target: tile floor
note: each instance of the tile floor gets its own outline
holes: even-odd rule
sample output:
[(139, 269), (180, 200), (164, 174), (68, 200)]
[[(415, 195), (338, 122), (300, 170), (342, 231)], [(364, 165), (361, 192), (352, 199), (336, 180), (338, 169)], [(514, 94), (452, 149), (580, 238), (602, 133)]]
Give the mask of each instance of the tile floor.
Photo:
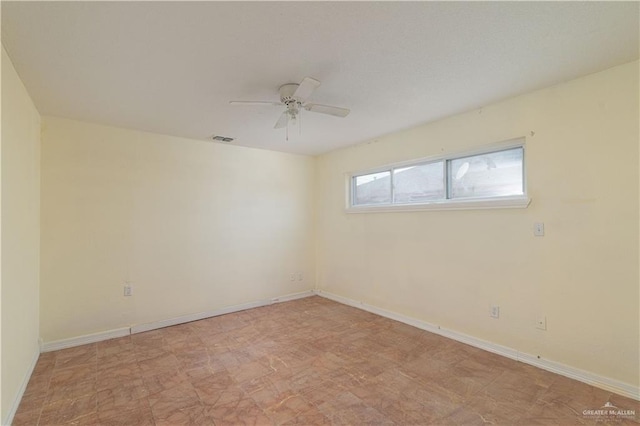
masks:
[[(583, 410), (601, 408), (607, 401), (622, 409), (633, 409), (640, 415), (638, 402), (381, 317), (318, 297), (310, 297), (88, 345), (47, 353), (41, 355), (14, 420), (14, 425), (204, 425), (283, 424), (292, 425), (343, 424), (457, 425), (470, 424), (594, 424), (597, 419), (585, 418)], [(633, 419), (613, 424), (638, 424), (639, 415)]]

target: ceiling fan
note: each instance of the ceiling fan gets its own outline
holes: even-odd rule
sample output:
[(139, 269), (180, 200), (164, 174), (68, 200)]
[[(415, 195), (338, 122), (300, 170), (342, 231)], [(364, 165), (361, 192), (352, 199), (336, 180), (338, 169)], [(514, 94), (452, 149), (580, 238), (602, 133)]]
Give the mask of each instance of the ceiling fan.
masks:
[(321, 84), (319, 81), (309, 77), (305, 77), (300, 84), (291, 83), (280, 86), (279, 90), (280, 98), (280, 102), (260, 101), (230, 101), (231, 105), (283, 106), (285, 106), (285, 111), (281, 114), (274, 127), (276, 129), (287, 127), (289, 123), (295, 125), (302, 109), (309, 111), (341, 117), (345, 117), (349, 114), (350, 110), (345, 108), (309, 103), (305, 102), (311, 95)]

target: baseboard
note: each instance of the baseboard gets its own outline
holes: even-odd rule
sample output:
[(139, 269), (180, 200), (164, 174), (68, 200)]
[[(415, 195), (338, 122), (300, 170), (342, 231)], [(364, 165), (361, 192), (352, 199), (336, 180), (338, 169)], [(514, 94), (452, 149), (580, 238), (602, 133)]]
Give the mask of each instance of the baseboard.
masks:
[(538, 367), (543, 369), (599, 388), (636, 400), (640, 401), (640, 388), (627, 383), (596, 374), (553, 361), (539, 358), (535, 356), (523, 353), (519, 353), (519, 361)]
[(301, 292), (273, 298), (271, 300), (272, 303), (279, 303), (291, 301), (313, 296), (315, 295), (315, 291), (313, 290), (309, 290), (307, 291)]
[(315, 294), (325, 298), (410, 325), (490, 352), (538, 367), (542, 369), (610, 391), (640, 401), (640, 388), (633, 385), (549, 360), (521, 352), (515, 349), (500, 345), (451, 330), (445, 329), (439, 326), (358, 301), (321, 290), (314, 290)]
[(37, 350), (33, 357), (30, 365), (24, 377), (20, 387), (17, 393), (14, 398), (13, 402), (7, 415), (5, 419), (2, 419), (2, 425), (8, 425), (12, 424), (13, 420), (21, 401), (27, 387), (29, 381), (39, 358), (40, 352)]
[(130, 327), (120, 328), (76, 337), (43, 343), (40, 338), (40, 352), (47, 352), (74, 347), (129, 335), (194, 321), (240, 311), (299, 299), (315, 295), (314, 290), (308, 290), (303, 292), (295, 293), (268, 299), (251, 302), (204, 312), (197, 313), (153, 322), (134, 325)]
[(209, 311), (192, 314), (154, 322), (131, 326), (131, 334), (138, 333), (199, 320), (227, 314), (254, 308), (266, 306), (276, 303), (280, 303), (312, 296), (315, 294), (312, 290), (276, 297), (269, 299), (255, 301)]
[(130, 327), (120, 328), (71, 338), (48, 342), (42, 343), (40, 350), (42, 352), (48, 352), (93, 343), (115, 338), (126, 336), (130, 334)]
[(167, 327), (186, 323), (199, 320), (226, 314), (245, 310), (269, 305), (273, 302), (269, 300), (260, 300), (258, 301), (246, 303), (204, 312), (196, 313), (154, 322), (135, 325), (131, 327), (131, 334), (139, 333)]

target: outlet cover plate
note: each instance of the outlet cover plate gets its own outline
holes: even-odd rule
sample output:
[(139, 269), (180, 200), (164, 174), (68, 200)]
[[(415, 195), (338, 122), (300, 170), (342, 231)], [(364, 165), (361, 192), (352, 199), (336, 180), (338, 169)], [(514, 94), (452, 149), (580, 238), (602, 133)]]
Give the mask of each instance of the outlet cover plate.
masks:
[(547, 330), (547, 327), (546, 316), (541, 316), (537, 318), (536, 323), (536, 328), (542, 330)]
[(498, 319), (500, 315), (500, 307), (498, 306), (491, 305), (490, 310), (490, 316), (493, 318)]

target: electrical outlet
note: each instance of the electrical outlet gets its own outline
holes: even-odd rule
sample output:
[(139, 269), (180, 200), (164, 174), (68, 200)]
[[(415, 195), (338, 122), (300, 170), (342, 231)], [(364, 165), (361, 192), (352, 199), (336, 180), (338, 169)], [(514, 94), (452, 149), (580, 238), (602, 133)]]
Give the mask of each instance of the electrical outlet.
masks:
[(547, 329), (546, 316), (539, 316), (536, 321), (536, 328), (541, 330), (545, 330)]
[(301, 272), (299, 272), (297, 276), (298, 277), (298, 281), (302, 281), (303, 279), (303, 273)]
[(500, 314), (500, 307), (498, 306), (491, 305), (490, 308), (490, 317), (497, 319), (499, 318)]
[(296, 274), (294, 273), (290, 273), (290, 281), (295, 281), (296, 278)]
[(124, 296), (132, 296), (133, 292), (132, 286), (130, 283), (126, 283), (124, 287)]

